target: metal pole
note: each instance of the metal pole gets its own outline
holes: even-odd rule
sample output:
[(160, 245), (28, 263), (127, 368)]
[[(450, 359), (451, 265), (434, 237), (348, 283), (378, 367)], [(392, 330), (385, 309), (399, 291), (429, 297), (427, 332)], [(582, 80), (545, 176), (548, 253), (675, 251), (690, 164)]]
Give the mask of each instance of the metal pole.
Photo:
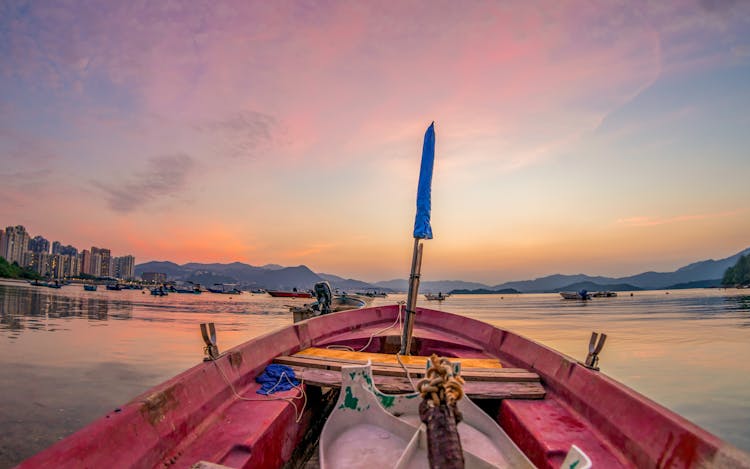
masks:
[(420, 279), (423, 246), (420, 242), (420, 238), (415, 238), (414, 244), (413, 257), (409, 282), (409, 287), (405, 312), (405, 316), (401, 342), (401, 346), (400, 355), (409, 355), (413, 330), (415, 311)]

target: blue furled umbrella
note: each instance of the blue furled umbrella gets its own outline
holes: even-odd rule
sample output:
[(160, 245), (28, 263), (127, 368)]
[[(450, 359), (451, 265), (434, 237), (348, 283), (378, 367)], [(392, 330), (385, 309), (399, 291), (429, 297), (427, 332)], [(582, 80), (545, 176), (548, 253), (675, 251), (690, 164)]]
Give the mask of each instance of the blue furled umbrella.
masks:
[(435, 142), (434, 121), (425, 132), (417, 194), (417, 209), (414, 227), (414, 247), (404, 323), (401, 344), (401, 354), (408, 355), (410, 351), (416, 304), (418, 293), (423, 246), (420, 242), (421, 239), (432, 239), (433, 235), (430, 223), (431, 201), (431, 185), (434, 162)]
[(434, 121), (428, 128), (425, 134), (424, 139), (417, 195), (417, 209), (414, 228), (414, 238), (423, 239), (433, 239), (432, 229), (430, 223), (431, 201), (431, 185), (434, 162), (435, 142)]

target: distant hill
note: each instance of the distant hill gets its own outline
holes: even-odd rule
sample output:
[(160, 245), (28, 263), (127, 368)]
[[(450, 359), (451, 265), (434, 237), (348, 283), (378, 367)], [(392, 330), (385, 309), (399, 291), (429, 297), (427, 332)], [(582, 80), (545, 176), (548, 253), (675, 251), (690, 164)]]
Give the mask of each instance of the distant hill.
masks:
[[(570, 275), (556, 274), (531, 280), (515, 281), (492, 286), (480, 283), (457, 280), (424, 281), (420, 282), (420, 291), (425, 293), (484, 290), (495, 292), (516, 291), (526, 293), (587, 289), (591, 291), (608, 290), (616, 291), (646, 289), (693, 288), (717, 286), (715, 279), (721, 279), (726, 269), (735, 265), (740, 256), (750, 254), (750, 248), (724, 259), (699, 261), (680, 268), (673, 272), (646, 272), (628, 277), (614, 278), (581, 274)], [(164, 261), (153, 261), (134, 266), (137, 277), (144, 272), (165, 272), (170, 280), (188, 280), (205, 285), (216, 283), (238, 283), (247, 288), (290, 289), (295, 287), (305, 289), (311, 288), (317, 281), (326, 280), (335, 288), (345, 291), (354, 291), (373, 289), (395, 292), (407, 291), (409, 282), (405, 279), (395, 279), (371, 283), (330, 274), (317, 274), (305, 266), (288, 267), (272, 264), (259, 267), (237, 262), (226, 264), (189, 263), (182, 265)]]
[(582, 274), (570, 275), (557, 274), (531, 280), (509, 282), (494, 286), (492, 289), (498, 289), (513, 288), (522, 292), (528, 293), (547, 292), (554, 292), (568, 285), (583, 282), (590, 282), (598, 284), (616, 283), (615, 279), (597, 276), (595, 277)]
[(750, 247), (732, 256), (718, 260), (708, 260), (692, 263), (673, 272), (655, 272), (651, 271), (631, 276), (618, 278), (595, 276), (589, 276), (584, 274), (570, 275), (563, 275), (557, 274), (532, 280), (508, 282), (490, 288), (492, 289), (513, 288), (526, 293), (562, 291), (574, 284), (581, 282), (591, 282), (600, 286), (625, 284), (642, 289), (666, 289), (678, 284), (684, 284), (722, 278), (726, 269), (734, 265), (741, 255), (750, 253)]
[(368, 283), (324, 274), (318, 275), (304, 265), (293, 267), (285, 267), (272, 264), (262, 267), (236, 262), (226, 264), (216, 263), (207, 264), (203, 263), (188, 263), (180, 265), (170, 262), (152, 261), (135, 266), (135, 275), (139, 276), (146, 272), (161, 272), (167, 274), (168, 281), (181, 280), (194, 282), (205, 286), (209, 286), (215, 283), (238, 283), (242, 288), (289, 289), (295, 288), (302, 289), (312, 288), (315, 283), (324, 279), (329, 281), (334, 288), (346, 291), (375, 288)]
[(712, 280), (708, 280), (696, 281), (676, 284), (665, 288), (674, 290), (679, 289), (704, 288), (712, 288), (721, 287), (722, 282), (721, 279), (716, 279)]
[[(316, 275), (329, 282), (334, 287), (342, 291), (349, 292), (364, 291), (370, 289), (374, 289), (374, 286), (366, 282), (354, 279), (347, 279), (331, 274), (319, 273)], [(380, 288), (379, 290), (387, 292), (392, 292), (393, 290), (385, 288)]]

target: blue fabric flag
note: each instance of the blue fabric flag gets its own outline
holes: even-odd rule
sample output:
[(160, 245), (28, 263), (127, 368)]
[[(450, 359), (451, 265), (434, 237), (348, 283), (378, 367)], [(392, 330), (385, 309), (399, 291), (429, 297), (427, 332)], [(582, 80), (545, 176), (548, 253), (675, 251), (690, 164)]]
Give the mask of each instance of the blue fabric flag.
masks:
[(256, 393), (266, 395), (281, 391), (289, 390), (300, 384), (296, 378), (293, 370), (290, 366), (275, 364), (269, 364), (261, 374), (255, 377), (255, 381), (261, 384), (261, 388), (256, 391)]
[(417, 209), (414, 228), (414, 238), (427, 239), (432, 239), (433, 237), (430, 221), (431, 203), (431, 184), (434, 161), (435, 140), (434, 125), (434, 121), (428, 128), (425, 134), (424, 139), (419, 179), (417, 195)]

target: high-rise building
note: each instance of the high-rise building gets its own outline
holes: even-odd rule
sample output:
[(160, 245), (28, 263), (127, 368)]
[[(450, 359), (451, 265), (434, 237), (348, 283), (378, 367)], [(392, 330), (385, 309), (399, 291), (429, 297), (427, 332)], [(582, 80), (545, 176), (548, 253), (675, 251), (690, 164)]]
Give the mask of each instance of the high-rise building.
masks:
[(134, 279), (134, 268), (135, 260), (134, 256), (130, 255), (119, 257), (114, 258), (115, 271), (114, 276), (121, 279), (128, 279), (126, 280)]
[(91, 270), (90, 274), (96, 277), (105, 276), (107, 275), (102, 273), (101, 269), (102, 263), (102, 258), (101, 254), (92, 252), (91, 259)]
[(14, 227), (8, 226), (3, 237), (0, 255), (6, 259), (10, 263), (17, 262), (20, 266), (23, 261), (23, 253), (28, 250), (29, 241), (30, 237), (23, 226), (19, 225)]
[(88, 250), (84, 249), (81, 254), (81, 261), (80, 270), (82, 274), (92, 275), (92, 253)]
[(35, 236), (34, 238), (30, 239), (29, 243), (28, 250), (37, 253), (50, 253), (50, 242), (42, 236)]
[(52, 254), (74, 255), (78, 255), (78, 249), (71, 245), (63, 245), (58, 241), (52, 242)]
[[(111, 252), (109, 249), (103, 248), (91, 247), (92, 256), (98, 256), (98, 264), (99, 262), (98, 272), (97, 276), (108, 277), (114, 276), (114, 268), (112, 261)], [(96, 270), (96, 267), (92, 266), (92, 270)]]

